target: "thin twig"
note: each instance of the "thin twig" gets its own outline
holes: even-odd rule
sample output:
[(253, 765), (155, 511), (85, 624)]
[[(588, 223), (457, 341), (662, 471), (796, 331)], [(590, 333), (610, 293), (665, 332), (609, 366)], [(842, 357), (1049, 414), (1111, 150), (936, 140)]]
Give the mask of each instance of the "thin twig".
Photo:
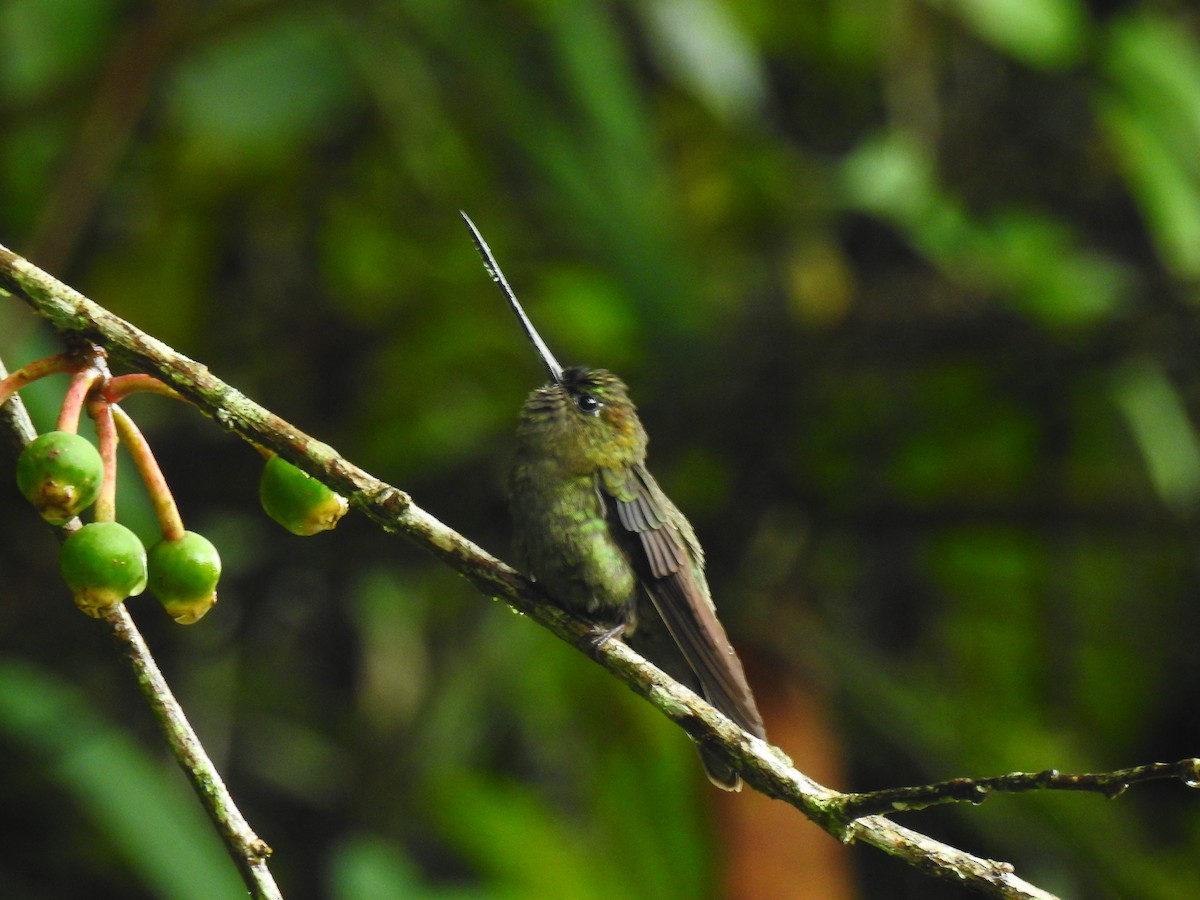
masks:
[[(13, 394), (0, 397), (0, 430), (12, 449), (18, 453), (38, 435), (24, 404), (14, 390)], [(0, 384), (10, 376), (0, 358)], [(68, 371), (65, 367), (59, 371)], [(23, 370), (18, 370), (14, 375), (18, 374)]]
[(185, 772), (255, 900), (283, 900), (267, 865), (272, 849), (255, 834), (241, 813), (166, 682), (124, 604), (117, 604), (102, 617), (112, 629), (112, 634), (155, 716), (176, 760)]
[(1123, 793), (1133, 784), (1155, 780), (1178, 780), (1191, 787), (1200, 787), (1200, 759), (1188, 758), (1172, 763), (1153, 763), (1102, 773), (1070, 774), (1051, 769), (1035, 773), (1016, 773), (984, 778), (959, 778), (931, 784), (844, 795), (839, 801), (842, 812), (850, 817), (923, 809), (936, 805), (959, 802), (980, 803), (996, 793), (1018, 793), (1039, 790), (1060, 790), (1098, 793), (1111, 799)]

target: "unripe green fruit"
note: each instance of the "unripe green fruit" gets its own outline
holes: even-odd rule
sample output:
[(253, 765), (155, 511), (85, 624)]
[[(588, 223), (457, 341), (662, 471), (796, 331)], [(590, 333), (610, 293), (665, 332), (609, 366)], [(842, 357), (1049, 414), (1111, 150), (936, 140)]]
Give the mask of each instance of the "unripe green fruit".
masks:
[(150, 549), (148, 556), (149, 586), (172, 618), (180, 624), (193, 624), (205, 615), (216, 602), (216, 587), (221, 571), (221, 562), (216, 548), (200, 534), (187, 530), (179, 540), (161, 540)]
[(60, 551), (60, 563), (63, 576), (73, 595), (76, 605), (88, 615), (99, 617), (107, 610), (127, 598), (141, 593), (147, 584), (147, 561), (145, 549), (136, 535), (126, 527), (115, 522), (96, 522), (84, 526), (67, 538)]
[(346, 499), (280, 457), (274, 455), (265, 463), (260, 484), (260, 502), (269, 516), (294, 534), (305, 536), (332, 529), (349, 508)]
[(41, 434), (25, 447), (17, 462), (17, 483), (21, 492), (34, 506), (45, 520), (54, 525), (63, 525), (94, 503), (100, 492), (103, 475), (103, 464), (99, 453), (89, 441), (76, 434), (58, 431)]

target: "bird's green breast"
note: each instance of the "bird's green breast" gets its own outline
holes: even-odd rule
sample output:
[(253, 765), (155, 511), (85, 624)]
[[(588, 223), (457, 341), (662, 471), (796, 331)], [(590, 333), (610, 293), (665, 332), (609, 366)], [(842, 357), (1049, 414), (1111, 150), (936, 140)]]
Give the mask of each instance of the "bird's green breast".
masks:
[(517, 550), (525, 566), (550, 595), (571, 611), (602, 624), (616, 625), (631, 620), (639, 584), (626, 556), (611, 534), (603, 500), (597, 490), (595, 475), (564, 476), (551, 459), (518, 460), (512, 469), (509, 487)]

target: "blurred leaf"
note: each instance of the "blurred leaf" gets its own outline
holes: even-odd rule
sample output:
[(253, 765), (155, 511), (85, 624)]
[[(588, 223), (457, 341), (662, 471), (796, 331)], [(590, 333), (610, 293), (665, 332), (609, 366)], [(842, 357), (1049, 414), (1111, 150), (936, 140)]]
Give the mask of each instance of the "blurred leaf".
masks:
[(390, 220), (358, 203), (343, 201), (333, 204), (322, 230), (321, 261), (324, 277), (337, 292), (341, 309), (358, 324), (364, 327), (375, 326), (391, 317), (403, 293), (396, 282), (409, 278), (417, 258), (425, 255), (425, 251), (408, 243)]
[(715, 115), (736, 122), (749, 120), (758, 114), (766, 96), (765, 77), (758, 59), (745, 34), (719, 0), (654, 0), (638, 6), (651, 26), (663, 59), (678, 78), (704, 100)]
[(163, 767), (116, 728), (96, 716), (86, 695), (34, 668), (11, 661), (0, 665), (0, 728), (44, 764), (53, 778), (75, 797), (92, 818), (98, 831), (114, 844), (128, 866), (137, 873), (149, 890), (165, 900), (203, 900), (244, 895), (245, 889), (224, 848), (193, 795), (184, 788), (178, 772)]
[(950, 368), (942, 372), (932, 372), (917, 386), (918, 394), (910, 411), (910, 432), (894, 456), (893, 483), (898, 491), (917, 506), (949, 500), (960, 502), (1019, 494), (1027, 484), (1035, 463), (1038, 433), (1026, 414), (979, 380), (975, 371)]
[(288, 13), (266, 27), (239, 30), (200, 50), (179, 69), (171, 95), (171, 116), (184, 133), (189, 153), (198, 163), (257, 168), (289, 154), (299, 144), (320, 136), (349, 111), (352, 81), (339, 49), (319, 13)]
[(941, 536), (928, 547), (930, 573), (947, 593), (946, 613), (936, 625), (935, 650), (943, 659), (938, 669), (955, 684), (954, 690), (966, 697), (987, 698), (989, 713), (998, 723), (994, 726), (980, 726), (996, 732), (1008, 731), (1007, 738), (993, 733), (990, 739), (1006, 741), (1006, 748), (994, 748), (1002, 758), (1008, 755), (1014, 765), (1030, 764), (1039, 753), (1054, 753), (1050, 747), (1033, 747), (1035, 741), (1054, 741), (1052, 734), (1038, 735), (1032, 724), (1021, 721), (1036, 706), (1047, 681), (1045, 634), (1035, 627), (1038, 584), (1044, 573), (1045, 550), (1034, 538), (1016, 529), (986, 528), (963, 529)]
[(26, 101), (71, 76), (81, 74), (111, 39), (117, 11), (116, 4), (108, 0), (10, 0), (0, 7), (0, 37), (6, 50), (0, 57), (0, 91), (11, 100)]
[(875, 135), (862, 142), (842, 163), (843, 185), (850, 203), (902, 223), (912, 230), (925, 220), (949, 217), (949, 212), (939, 212), (945, 201), (939, 195), (929, 150), (918, 137), (898, 131)]
[(1103, 64), (1113, 90), (1097, 99), (1099, 113), (1113, 147), (1166, 263), (1181, 275), (1194, 277), (1200, 273), (1200, 165), (1194, 149), (1200, 142), (1200, 49), (1193, 38), (1172, 23), (1144, 13), (1123, 18), (1112, 25)]
[(1118, 310), (1130, 280), (1128, 270), (1099, 252), (1081, 248), (1072, 228), (1045, 215), (1010, 209), (999, 214), (989, 223), (981, 227), (977, 257), (987, 269), (990, 282), (1012, 291), (1015, 306), (1048, 325), (1078, 326), (1102, 320)]
[(1105, 73), (1151, 130), (1156, 131), (1183, 168), (1195, 176), (1200, 174), (1200, 161), (1190, 152), (1200, 139), (1200, 50), (1195, 36), (1174, 22), (1147, 12), (1119, 17), (1109, 28), (1102, 61)]
[(936, 4), (950, 7), (984, 38), (1015, 57), (1032, 65), (1057, 68), (1070, 64), (1080, 56), (1087, 37), (1088, 14), (1085, 5), (1079, 0), (935, 0)]
[(70, 133), (70, 126), (65, 120), (49, 117), (24, 123), (9, 130), (0, 143), (0, 176), (4, 179), (10, 202), (5, 203), (0, 214), (0, 224), (16, 233), (27, 233), (33, 229), (37, 211), (48, 188), (49, 180), (56, 173), (60, 155)]
[[(640, 323), (626, 296), (622, 295), (611, 277), (572, 266), (557, 266), (542, 272), (538, 287), (542, 299), (539, 305), (537, 327), (544, 338), (560, 356), (564, 365), (581, 362), (619, 371), (632, 362), (641, 360), (646, 352), (641, 340)], [(515, 325), (512, 332), (514, 342), (525, 343)]]
[(493, 896), (489, 891), (463, 887), (438, 887), (423, 883), (412, 862), (401, 851), (397, 845), (369, 835), (353, 835), (336, 849), (331, 862), (331, 897), (335, 900), (378, 900), (385, 897), (394, 900), (477, 900)]
[(854, 304), (856, 288), (855, 277), (847, 259), (837, 245), (823, 237), (807, 240), (793, 251), (787, 265), (790, 307), (794, 315), (803, 323), (815, 325), (833, 325), (843, 320)]
[(365, 835), (354, 835), (341, 844), (334, 852), (331, 862), (331, 885), (330, 896), (339, 900), (373, 900), (380, 897), (399, 898), (412, 898), (436, 896), (436, 892), (423, 889), (410, 862), (397, 847), (378, 838)]
[(1200, 498), (1200, 442), (1177, 391), (1162, 369), (1153, 361), (1143, 359), (1129, 362), (1114, 373), (1112, 389), (1117, 405), (1125, 416), (1143, 457), (1149, 477), (1163, 502), (1178, 512), (1185, 512), (1194, 508)]
[(580, 822), (556, 813), (535, 796), (513, 784), (504, 784), (481, 773), (461, 771), (440, 784), (433, 793), (434, 815), (445, 835), (470, 862), (475, 870), (491, 884), (492, 896), (519, 898), (546, 897), (595, 898), (621, 896), (628, 892), (628, 885), (624, 882), (620, 860), (609, 857)]
[(847, 158), (842, 169), (848, 201), (896, 224), (910, 241), (948, 276), (974, 289), (998, 293), (1017, 309), (1049, 326), (1077, 326), (1090, 323), (1114, 312), (1127, 292), (1130, 276), (1124, 267), (1098, 252), (1082, 248), (1073, 230), (1044, 213), (1000, 207), (990, 218), (970, 216), (963, 203), (939, 186), (929, 149), (912, 136), (896, 133), (868, 139)]
[(1152, 125), (1124, 106), (1119, 100), (1101, 101), (1099, 111), (1119, 158), (1126, 170), (1126, 176), (1139, 201), (1142, 212), (1157, 242), (1165, 263), (1181, 275), (1195, 275), (1200, 272), (1200, 187), (1163, 143), (1162, 136), (1154, 131)]

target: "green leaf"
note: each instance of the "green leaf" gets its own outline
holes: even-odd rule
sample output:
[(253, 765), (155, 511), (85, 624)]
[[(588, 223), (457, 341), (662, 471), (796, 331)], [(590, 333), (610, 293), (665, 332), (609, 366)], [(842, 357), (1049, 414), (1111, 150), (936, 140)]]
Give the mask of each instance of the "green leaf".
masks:
[(91, 817), (97, 832), (110, 842), (145, 885), (147, 892), (164, 900), (208, 900), (212, 898), (245, 896), (246, 890), (195, 797), (184, 788), (177, 769), (167, 768), (94, 712), (95, 701), (33, 666), (12, 662), (0, 663), (0, 730), (34, 756)]
[(1031, 65), (1046, 68), (1059, 68), (1070, 64), (1080, 57), (1087, 35), (1088, 14), (1081, 0), (946, 0), (945, 5), (952, 9), (978, 34), (998, 48)]
[(203, 48), (181, 67), (171, 93), (173, 118), (201, 161), (210, 160), (241, 166), (271, 162), (324, 133), (345, 114), (351, 97), (351, 79), (346, 63), (319, 15), (298, 13), (260, 28), (236, 30), (223, 40)]
[(1200, 440), (1189, 418), (1182, 398), (1161, 367), (1154, 361), (1143, 359), (1129, 362), (1114, 374), (1113, 391), (1117, 404), (1125, 416), (1144, 459), (1148, 474), (1161, 499), (1169, 506), (1181, 511), (1192, 510), (1200, 499)]
[(1200, 274), (1200, 161), (1194, 149), (1200, 144), (1200, 51), (1191, 37), (1172, 23), (1147, 16), (1136, 16), (1114, 24), (1102, 63), (1112, 87), (1097, 98), (1097, 111), (1114, 152), (1156, 242), (1164, 262), (1180, 276), (1195, 277)]

